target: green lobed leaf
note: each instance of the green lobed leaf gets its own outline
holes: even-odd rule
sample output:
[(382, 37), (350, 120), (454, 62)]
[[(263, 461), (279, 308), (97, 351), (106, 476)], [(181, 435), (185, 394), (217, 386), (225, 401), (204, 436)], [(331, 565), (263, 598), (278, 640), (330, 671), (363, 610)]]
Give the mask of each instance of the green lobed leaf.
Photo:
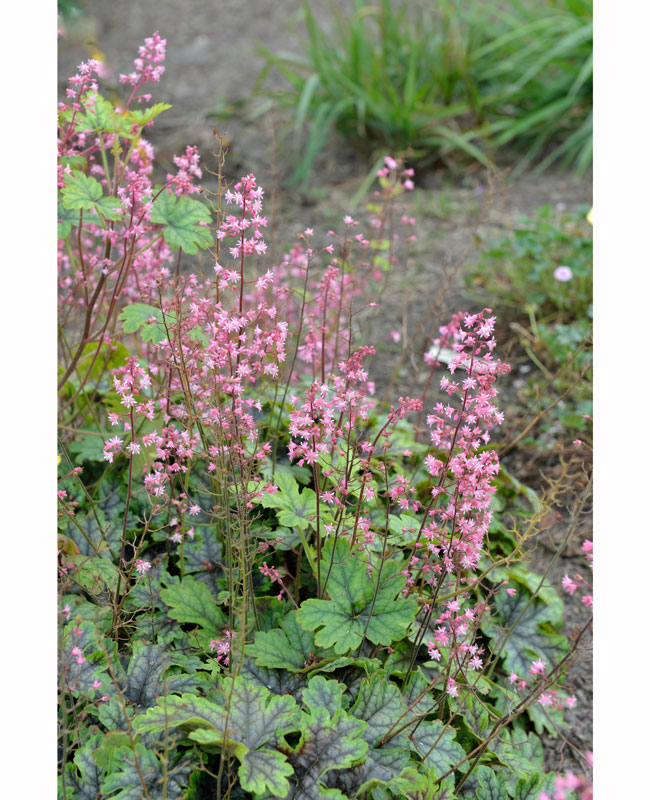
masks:
[(190, 576), (186, 576), (180, 584), (170, 585), (162, 589), (160, 593), (161, 600), (170, 608), (168, 615), (179, 622), (184, 623), (192, 623), (198, 625), (210, 635), (215, 635), (219, 633), (225, 624), (226, 620), (223, 613), (216, 603), (212, 594), (206, 585)]
[(417, 603), (415, 599), (401, 597), (400, 593), (404, 586), (405, 578), (399, 574), (385, 579), (389, 565), (384, 565), (384, 574), (378, 587), (378, 570), (367, 578), (367, 563), (351, 552), (351, 546), (345, 539), (339, 539), (335, 544), (331, 539), (323, 549), (322, 574), (327, 574), (331, 559), (333, 563), (327, 587), (331, 600), (310, 599), (303, 602), (295, 617), (303, 628), (316, 631), (315, 644), (325, 648), (333, 647), (335, 652), (341, 655), (359, 647), (365, 635), (374, 644), (389, 645), (403, 636), (416, 615)]
[(66, 175), (64, 187), (61, 191), (64, 208), (70, 210), (86, 210), (91, 211), (98, 210), (104, 218), (111, 220), (119, 220), (122, 207), (119, 199), (112, 197), (104, 197), (101, 183), (91, 176), (87, 176), (80, 171), (76, 170)]
[(242, 789), (261, 795), (268, 790), (273, 796), (284, 798), (288, 794), (290, 787), (287, 778), (294, 773), (293, 767), (287, 762), (286, 756), (276, 750), (260, 749), (261, 750), (250, 751), (245, 754), (238, 772)]
[(290, 611), (280, 624), (280, 628), (266, 632), (256, 631), (254, 643), (247, 646), (246, 652), (253, 657), (258, 665), (272, 668), (287, 669), (294, 671), (302, 671), (308, 664), (311, 657), (321, 653), (321, 649), (316, 647), (313, 633), (305, 630), (297, 623), (295, 611)]
[(199, 201), (184, 195), (179, 197), (167, 191), (163, 191), (154, 202), (150, 218), (153, 223), (164, 225), (164, 239), (175, 250), (181, 248), (187, 253), (193, 255), (197, 253), (199, 248), (204, 249), (213, 244), (209, 229), (199, 223), (210, 223), (212, 218), (208, 209)]
[(167, 338), (167, 329), (165, 325), (174, 325), (176, 321), (174, 313), (166, 312), (164, 318), (161, 309), (142, 303), (134, 303), (124, 308), (118, 316), (122, 323), (123, 330), (128, 333), (137, 331), (142, 328), (142, 339), (158, 344)]
[(280, 490), (275, 494), (265, 494), (260, 498), (260, 502), (264, 507), (276, 509), (278, 521), (280, 525), (290, 528), (298, 528), (303, 531), (307, 529), (315, 517), (317, 508), (315, 491), (304, 487), (301, 491), (295, 478), (292, 474), (283, 471), (276, 473), (275, 482)]

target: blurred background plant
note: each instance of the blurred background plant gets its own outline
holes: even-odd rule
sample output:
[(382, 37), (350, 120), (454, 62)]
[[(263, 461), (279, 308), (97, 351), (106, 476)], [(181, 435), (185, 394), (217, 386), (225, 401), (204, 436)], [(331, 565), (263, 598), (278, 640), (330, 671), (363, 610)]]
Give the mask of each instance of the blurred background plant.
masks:
[(282, 73), (291, 87), (276, 93), (279, 104), (292, 111), (294, 136), (309, 128), (293, 180), (305, 186), (317, 156), (334, 128), (364, 152), (406, 152), (422, 166), (462, 156), (488, 166), (498, 151), (499, 159), (515, 157), (518, 171), (534, 163), (540, 171), (555, 163), (574, 167), (581, 175), (590, 167), (592, 155), (592, 5), (590, 0), (546, 0), (538, 4), (525, 0), (506, 0), (498, 5), (474, 0), (461, 4), (443, 0), (430, 4), (385, 0), (355, 1), (351, 12), (337, 3), (330, 3), (331, 17), (327, 24), (317, 20), (308, 1), (303, 0), (306, 30), (302, 55), (262, 50), (267, 62), (257, 87), (273, 69)]
[(84, 12), (84, 5), (83, 0), (57, 0), (57, 8), (59, 14), (65, 21), (78, 18)]
[(555, 421), (572, 430), (586, 430), (592, 409), (591, 365), (593, 272), (592, 267), (593, 239), (586, 206), (574, 215), (547, 205), (540, 207), (535, 218), (521, 218), (512, 233), (490, 244), (482, 251), (478, 263), (466, 278), (480, 302), (486, 298), (502, 311), (522, 348), (536, 367), (525, 384), (522, 400), (534, 410), (541, 410), (560, 398), (545, 421), (547, 428)]

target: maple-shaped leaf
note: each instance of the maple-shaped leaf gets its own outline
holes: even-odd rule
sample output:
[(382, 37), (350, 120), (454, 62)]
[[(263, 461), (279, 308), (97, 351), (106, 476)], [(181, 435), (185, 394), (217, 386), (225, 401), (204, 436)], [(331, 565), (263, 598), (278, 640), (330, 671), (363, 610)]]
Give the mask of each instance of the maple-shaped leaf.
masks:
[[(64, 208), (70, 210), (80, 210), (97, 211), (104, 219), (115, 220), (119, 219), (122, 208), (120, 200), (111, 196), (104, 197), (102, 185), (93, 176), (87, 176), (80, 171), (76, 170), (65, 176), (65, 184), (61, 192)], [(95, 222), (100, 221), (95, 218)]]
[(278, 472), (275, 476), (275, 482), (279, 489), (276, 493), (262, 495), (259, 501), (265, 508), (276, 508), (278, 521), (280, 525), (290, 528), (298, 528), (303, 531), (307, 529), (315, 518), (317, 510), (316, 493), (308, 488), (300, 489), (294, 476), (287, 472)]
[(247, 646), (246, 652), (254, 658), (256, 664), (260, 666), (296, 671), (302, 671), (308, 664), (310, 657), (321, 654), (322, 650), (315, 645), (313, 632), (305, 630), (297, 623), (295, 611), (290, 611), (280, 623), (280, 627), (266, 632), (258, 631), (255, 635), (254, 643)]
[(175, 250), (181, 248), (187, 253), (193, 255), (197, 253), (199, 248), (204, 249), (213, 244), (209, 229), (200, 223), (211, 223), (211, 214), (205, 205), (199, 201), (184, 195), (180, 197), (167, 191), (163, 191), (154, 202), (150, 218), (153, 223), (164, 225), (164, 240)]
[(143, 341), (150, 341), (157, 344), (167, 339), (169, 326), (176, 324), (176, 318), (173, 313), (167, 312), (164, 317), (160, 309), (144, 303), (133, 303), (122, 310), (118, 317), (122, 323), (122, 327), (125, 332), (130, 333), (142, 329), (141, 334)]
[(98, 132), (115, 133), (122, 137), (133, 138), (128, 118), (128, 113), (118, 113), (111, 102), (98, 93), (95, 93), (92, 105), (86, 104), (82, 113), (76, 114), (75, 129), (79, 132), (91, 130)]
[(352, 554), (350, 543), (340, 538), (335, 545), (331, 539), (324, 547), (321, 571), (324, 576), (333, 562), (326, 589), (331, 599), (309, 599), (303, 602), (295, 617), (304, 629), (316, 631), (315, 642), (318, 646), (325, 648), (333, 647), (336, 654), (344, 654), (358, 647), (365, 637), (375, 644), (388, 645), (402, 638), (415, 617), (417, 609), (416, 599), (402, 597), (401, 592), (405, 583), (405, 577), (399, 574), (391, 574), (390, 562), (386, 562), (381, 577), (376, 569), (368, 576), (368, 563), (356, 553)]
[(168, 615), (179, 622), (184, 623), (192, 623), (198, 625), (210, 636), (216, 636), (224, 626), (226, 621), (224, 614), (218, 606), (212, 594), (206, 585), (190, 576), (185, 576), (181, 583), (167, 586), (161, 590), (160, 595), (162, 601), (170, 608)]

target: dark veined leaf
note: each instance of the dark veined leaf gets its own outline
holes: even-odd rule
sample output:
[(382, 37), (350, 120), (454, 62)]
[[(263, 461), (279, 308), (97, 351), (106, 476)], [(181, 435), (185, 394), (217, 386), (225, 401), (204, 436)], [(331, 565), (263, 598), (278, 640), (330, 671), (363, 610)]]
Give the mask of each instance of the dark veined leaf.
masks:
[(327, 574), (332, 558), (333, 563), (327, 587), (331, 600), (311, 599), (303, 602), (295, 617), (303, 628), (316, 631), (315, 644), (325, 648), (333, 647), (336, 654), (343, 654), (360, 646), (364, 636), (375, 644), (388, 645), (402, 638), (415, 617), (417, 609), (416, 599), (399, 597), (405, 582), (404, 576), (394, 574), (389, 578), (389, 561), (385, 564), (379, 587), (377, 570), (368, 578), (366, 562), (351, 552), (351, 546), (346, 540), (340, 539), (335, 544), (331, 539), (323, 549), (322, 574)]
[(307, 689), (304, 690), (302, 699), (303, 703), (313, 711), (318, 708), (322, 708), (326, 709), (332, 719), (335, 716), (336, 712), (342, 708), (343, 694), (346, 688), (344, 684), (334, 680), (329, 680), (322, 676), (318, 675), (313, 677), (309, 682)]
[(330, 795), (322, 781), (325, 776), (332, 771), (348, 768), (361, 761), (367, 753), (368, 743), (361, 737), (366, 726), (364, 722), (350, 717), (342, 710), (337, 711), (333, 719), (326, 708), (317, 707), (308, 715), (303, 715), (302, 730), (302, 738), (297, 748), (288, 758), (296, 773), (296, 783), (292, 784), (287, 800), (319, 800), (330, 797), (344, 798), (340, 792)]
[(89, 621), (80, 622), (72, 621), (65, 626), (63, 640), (59, 650), (59, 662), (60, 684), (70, 688), (74, 692), (92, 692), (94, 680), (100, 680), (102, 694), (110, 694), (113, 687), (106, 671), (106, 658), (100, 647), (99, 641), (101, 637), (95, 625)]
[(167, 191), (163, 191), (154, 202), (150, 218), (153, 223), (164, 225), (164, 239), (175, 250), (181, 248), (188, 254), (196, 254), (199, 248), (204, 249), (213, 244), (209, 229), (198, 223), (210, 223), (212, 218), (208, 209), (199, 201), (184, 195), (179, 197)]
[(376, 672), (368, 679), (363, 680), (355, 701), (349, 713), (353, 716), (367, 723), (363, 738), (372, 746), (378, 743), (381, 738), (388, 733), (391, 728), (397, 724), (401, 716), (406, 710), (399, 688), (387, 679), (385, 674), (381, 672)]
[[(221, 700), (219, 704), (191, 695), (176, 697), (170, 695), (160, 699), (157, 706), (135, 720), (135, 727), (142, 732), (160, 732), (168, 728), (179, 727), (188, 733), (189, 738), (210, 750), (226, 745), (241, 762), (239, 775), (243, 788), (259, 793), (270, 792), (276, 796), (285, 797), (289, 788), (287, 779), (293, 772), (284, 755), (272, 747), (278, 744), (280, 732), (285, 734), (297, 729), (297, 707), (293, 696), (273, 696), (267, 689), (252, 684), (239, 676), (235, 678), (225, 678), (222, 683)], [(228, 704), (231, 711), (227, 715)]]
[(293, 673), (283, 669), (276, 669), (259, 666), (252, 660), (247, 660), (242, 667), (242, 675), (252, 684), (266, 688), (274, 694), (281, 695), (289, 694), (299, 700), (307, 683), (307, 676), (303, 673)]
[[(548, 666), (555, 664), (568, 652), (569, 646), (565, 636), (556, 634), (549, 626), (549, 622), (555, 618), (555, 609), (533, 599), (526, 609), (530, 597), (521, 589), (513, 598), (503, 592), (496, 596), (497, 618), (490, 618), (483, 623), (483, 630), (493, 642), (494, 647), (501, 648), (505, 669), (524, 677), (527, 673), (532, 660), (540, 657), (545, 660)], [(501, 634), (505, 630), (506, 640)]]
[(183, 674), (174, 674), (164, 675), (167, 668), (173, 664), (183, 661), (183, 657), (171, 655), (166, 647), (160, 644), (156, 645), (142, 641), (134, 643), (132, 656), (127, 671), (128, 684), (124, 693), (127, 699), (140, 707), (147, 708), (153, 705), (158, 697), (166, 693), (189, 691), (199, 686), (201, 682), (199, 675)]
[(478, 788), (476, 792), (477, 800), (508, 800), (508, 795), (503, 775), (495, 773), (492, 769), (484, 768), (479, 770), (478, 781)]
[(446, 727), (439, 719), (432, 722), (421, 722), (411, 735), (411, 739), (415, 744), (418, 752), (422, 757), (426, 765), (435, 769), (440, 777), (465, 757), (465, 752), (463, 748), (455, 739), (455, 729)]
[(102, 735), (92, 735), (86, 743), (75, 752), (74, 759), (74, 766), (70, 764), (66, 765), (66, 782), (68, 789), (68, 796), (73, 800), (97, 800), (101, 793), (101, 788), (106, 771), (98, 765), (93, 757), (93, 752), (101, 744)]
[(141, 800), (144, 795), (142, 783), (143, 779), (151, 800), (162, 800), (163, 796), (171, 800), (176, 800), (184, 795), (189, 775), (195, 764), (187, 758), (167, 766), (167, 770), (153, 751), (138, 743), (133, 751), (131, 746), (116, 748), (111, 757), (111, 771), (102, 785), (102, 791), (106, 794), (111, 794), (111, 800)]
[(246, 752), (238, 772), (242, 788), (246, 791), (261, 795), (268, 791), (273, 795), (279, 797), (286, 797), (290, 787), (287, 778), (292, 775), (294, 771), (292, 767), (287, 761), (286, 756), (276, 750), (263, 749)]

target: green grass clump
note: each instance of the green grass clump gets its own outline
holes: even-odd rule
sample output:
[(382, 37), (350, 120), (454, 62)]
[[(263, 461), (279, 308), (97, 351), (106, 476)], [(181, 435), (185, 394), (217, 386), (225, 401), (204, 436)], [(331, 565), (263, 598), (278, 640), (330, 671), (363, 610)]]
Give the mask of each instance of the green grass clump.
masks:
[(540, 3), (507, 0), (498, 7), (474, 0), (461, 4), (443, 0), (431, 4), (393, 3), (388, 0), (354, 1), (352, 12), (333, 5), (331, 25), (319, 24), (307, 0), (303, 0), (306, 29), (303, 55), (265, 52), (267, 63), (262, 78), (273, 68), (279, 70), (292, 86), (278, 95), (281, 103), (293, 111), (295, 132), (310, 124), (304, 150), (293, 177), (295, 182), (306, 184), (315, 159), (334, 127), (361, 148), (378, 152), (405, 153), (425, 162), (460, 154), (488, 166), (498, 148), (513, 147), (521, 151), (521, 169), (535, 160), (541, 169), (559, 161), (584, 172), (591, 163), (592, 12), (590, 0), (550, 0)]

